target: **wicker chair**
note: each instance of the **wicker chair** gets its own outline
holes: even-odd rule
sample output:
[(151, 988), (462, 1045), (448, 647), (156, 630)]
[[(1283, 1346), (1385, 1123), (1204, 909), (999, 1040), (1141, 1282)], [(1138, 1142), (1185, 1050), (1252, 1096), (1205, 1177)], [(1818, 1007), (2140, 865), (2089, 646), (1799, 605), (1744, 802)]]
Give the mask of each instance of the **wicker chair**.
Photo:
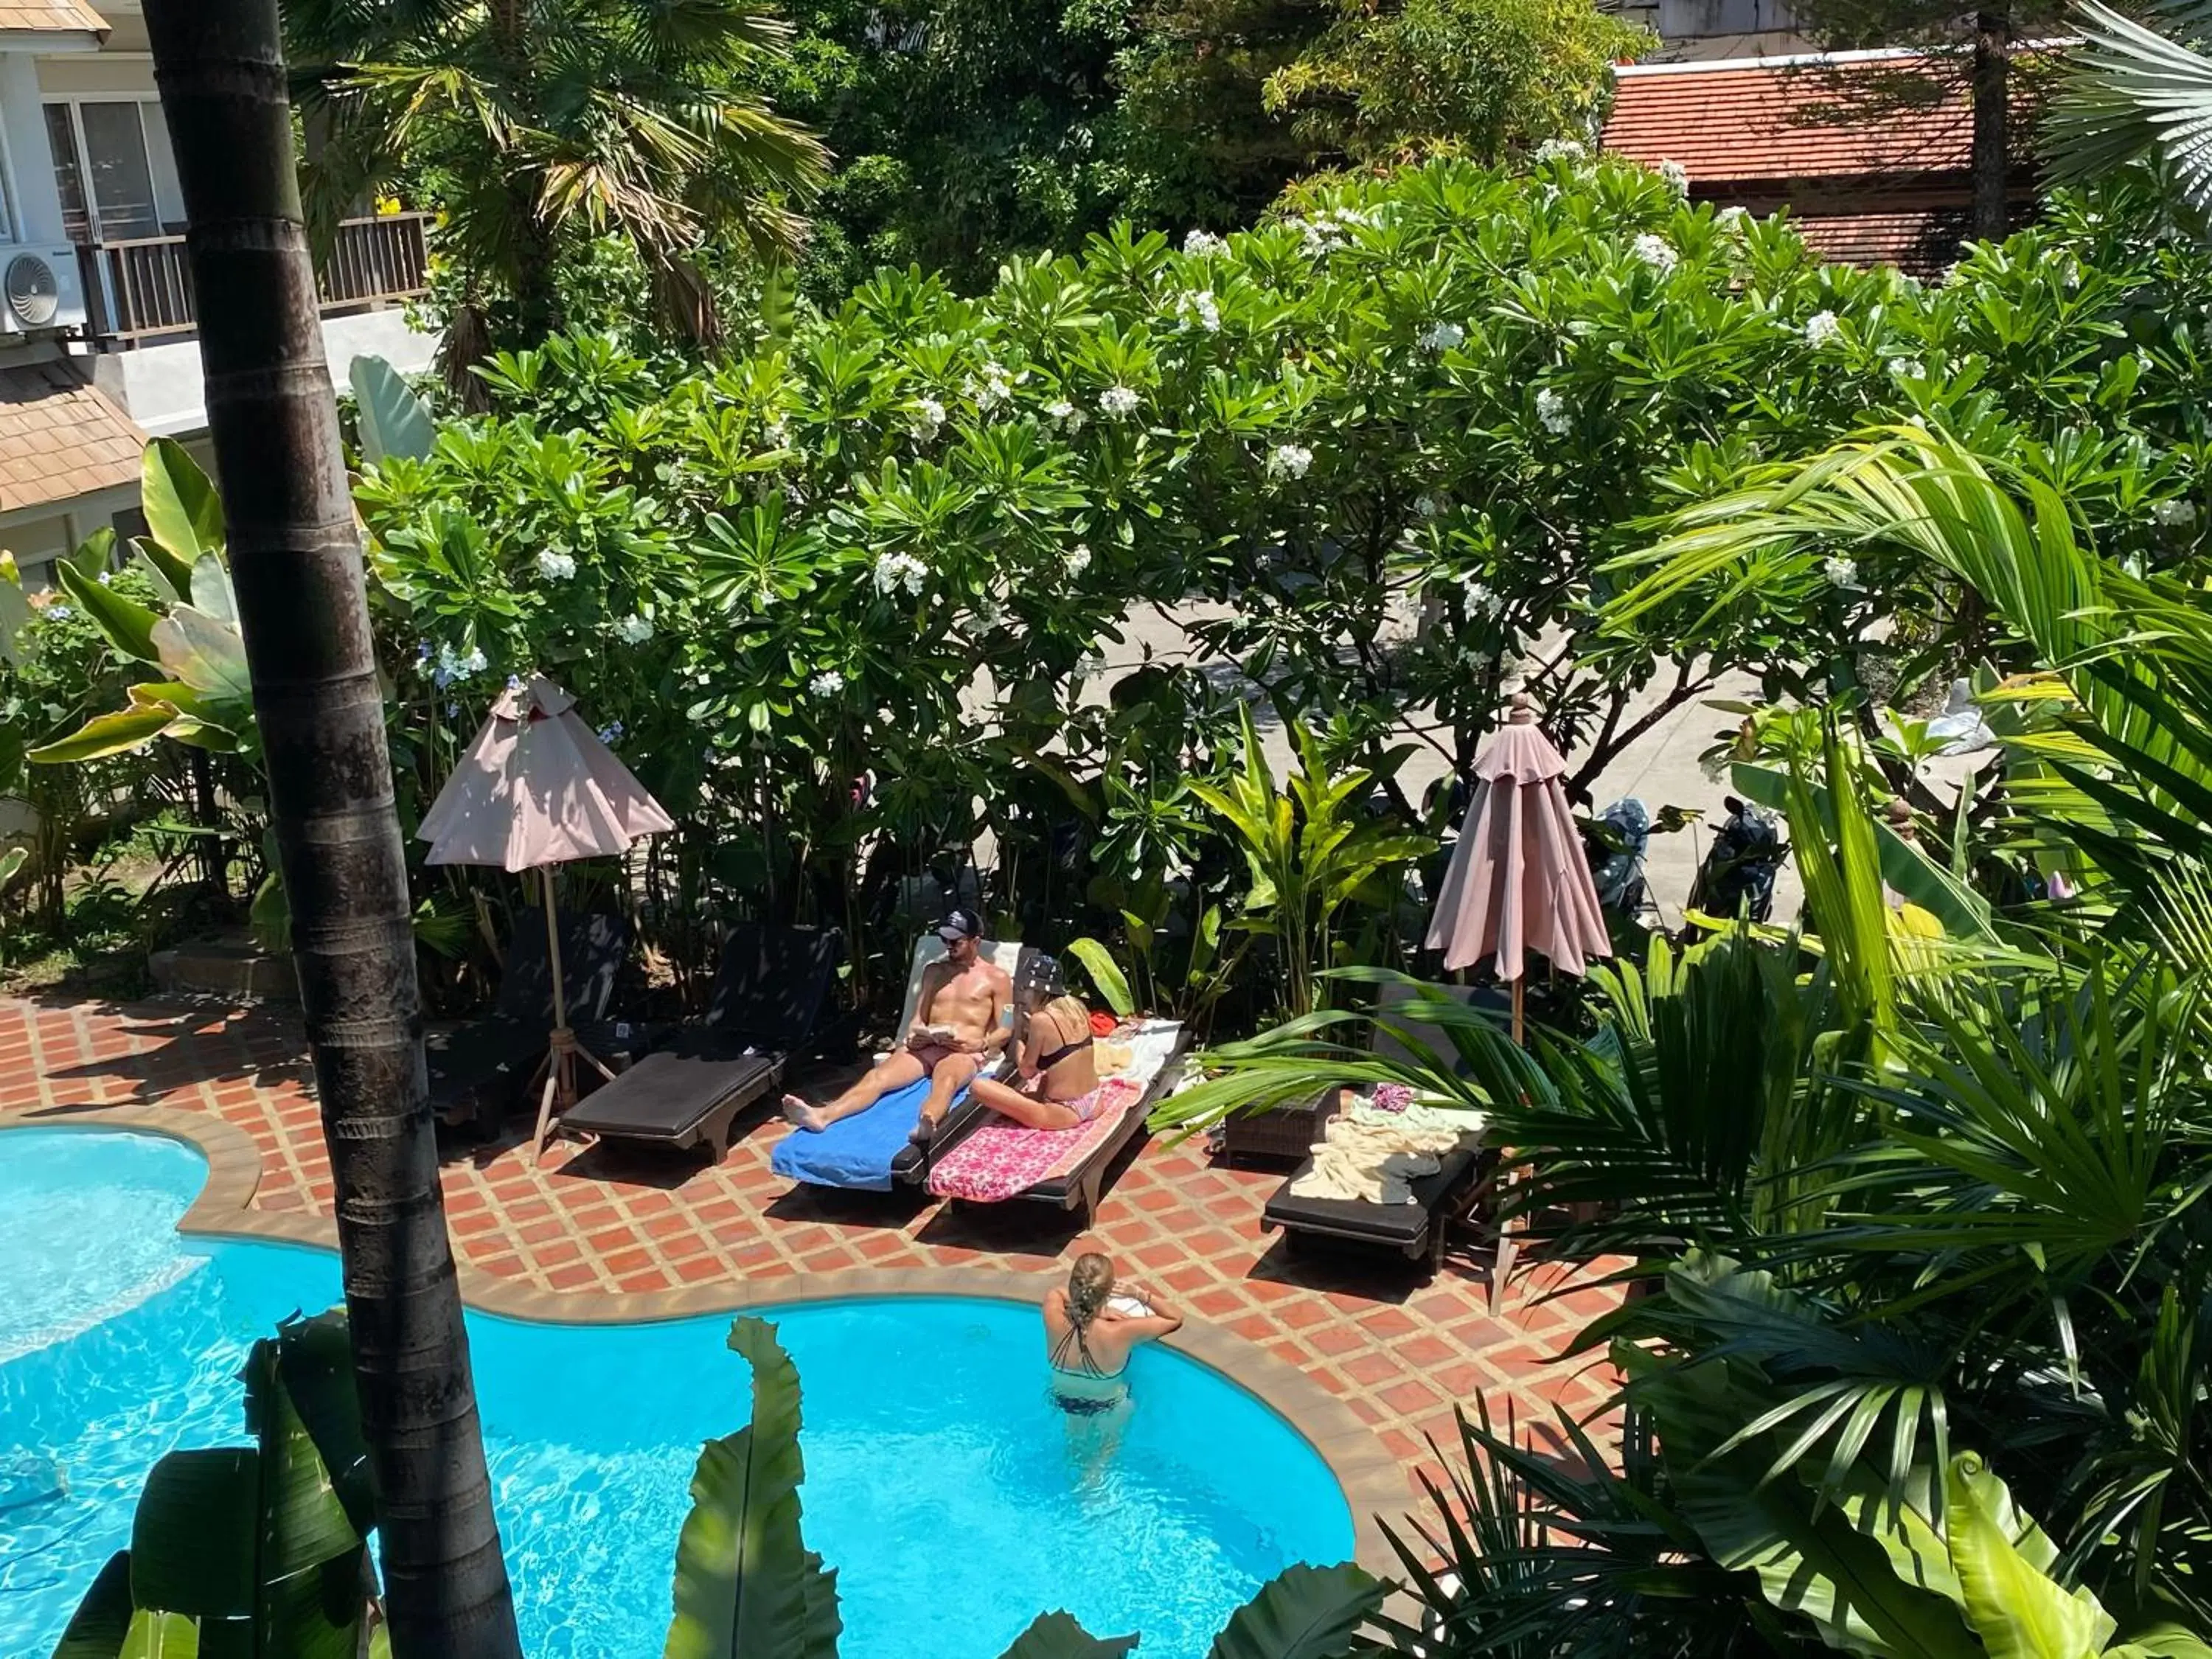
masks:
[(1294, 1164), (1303, 1163), (1322, 1136), (1323, 1127), (1337, 1110), (1336, 1091), (1332, 1085), (1304, 1098), (1257, 1112), (1231, 1116), (1221, 1124), (1214, 1149), (1225, 1164), (1233, 1164), (1238, 1158), (1279, 1160)]

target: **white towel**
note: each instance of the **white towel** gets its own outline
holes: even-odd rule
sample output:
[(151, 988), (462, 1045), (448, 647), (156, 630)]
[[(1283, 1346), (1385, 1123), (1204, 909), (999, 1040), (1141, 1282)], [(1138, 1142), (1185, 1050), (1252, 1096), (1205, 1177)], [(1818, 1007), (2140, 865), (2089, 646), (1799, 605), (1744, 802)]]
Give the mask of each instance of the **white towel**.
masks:
[(1333, 1121), (1325, 1128), (1323, 1140), (1312, 1147), (1312, 1166), (1291, 1184), (1293, 1197), (1351, 1200), (1395, 1205), (1414, 1203), (1410, 1182), (1439, 1171), (1442, 1155), (1480, 1136), (1480, 1119), (1468, 1127), (1470, 1115), (1430, 1112), (1410, 1122), (1411, 1113), (1374, 1113), (1358, 1109)]

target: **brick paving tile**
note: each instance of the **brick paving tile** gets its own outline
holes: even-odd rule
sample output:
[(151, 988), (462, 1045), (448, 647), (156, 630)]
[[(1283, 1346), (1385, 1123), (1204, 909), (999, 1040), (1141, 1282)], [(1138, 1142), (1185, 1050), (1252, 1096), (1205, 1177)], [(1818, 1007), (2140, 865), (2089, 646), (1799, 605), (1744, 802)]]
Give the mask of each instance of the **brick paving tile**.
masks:
[[(1296, 1257), (1257, 1220), (1281, 1173), (1216, 1167), (1195, 1141), (1146, 1143), (1119, 1172), (1095, 1221), (1095, 1236), (1136, 1279), (1194, 1316), (1216, 1320), (1324, 1384), (1412, 1471), (1433, 1467), (1429, 1433), (1457, 1456), (1451, 1406), (1480, 1394), (1501, 1426), (1510, 1418), (1535, 1444), (1559, 1447), (1553, 1401), (1584, 1419), (1603, 1411), (1611, 1380), (1601, 1361), (1559, 1356), (1584, 1321), (1616, 1304), (1620, 1292), (1565, 1263), (1525, 1261), (1493, 1310), (1484, 1256), (1456, 1249), (1433, 1278), (1395, 1256), (1314, 1249)], [(1027, 1273), (1072, 1258), (1081, 1236), (1069, 1220), (1032, 1206), (938, 1206), (911, 1193), (823, 1196), (793, 1193), (767, 1166), (781, 1120), (756, 1115), (719, 1168), (691, 1157), (556, 1145), (533, 1170), (518, 1123), (501, 1142), (451, 1149), (442, 1182), (457, 1255), (477, 1269), (554, 1292), (645, 1291), (872, 1266), (892, 1268), (979, 1263)], [(256, 1208), (331, 1212), (329, 1170), (294, 1012), (154, 1004), (128, 1006), (0, 1000), (0, 1110), (140, 1101), (216, 1115), (249, 1134), (264, 1160)], [(1602, 1447), (1611, 1437), (1601, 1418), (1591, 1430)]]

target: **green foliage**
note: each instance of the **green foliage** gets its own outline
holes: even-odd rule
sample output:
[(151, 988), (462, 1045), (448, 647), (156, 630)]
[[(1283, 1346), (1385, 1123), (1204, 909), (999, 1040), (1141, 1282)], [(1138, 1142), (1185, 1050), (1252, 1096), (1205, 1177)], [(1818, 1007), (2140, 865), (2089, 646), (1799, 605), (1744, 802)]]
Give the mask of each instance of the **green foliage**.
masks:
[(1319, 42), (1266, 80), (1261, 100), (1268, 112), (1291, 117), (1293, 127), (1318, 155), (1342, 155), (1355, 162), (1395, 162), (1429, 154), (1457, 154), (1491, 162), (1559, 137), (1588, 132), (1610, 93), (1613, 65), (1638, 57), (1650, 41), (1647, 33), (1578, 0), (1412, 0), (1387, 9), (1349, 1)]
[(374, 1577), (366, 1539), (371, 1522), (343, 1316), (334, 1312), (311, 1321), (293, 1320), (253, 1347), (245, 1374), (249, 1446), (169, 1452), (150, 1471), (134, 1518), (131, 1549), (115, 1555), (94, 1583), (57, 1649), (57, 1659), (142, 1659), (199, 1653), (249, 1659), (349, 1659), (361, 1647)]
[(564, 246), (614, 232), (633, 246), (644, 264), (661, 318), (678, 337), (712, 341), (717, 329), (701, 245), (718, 239), (781, 252), (797, 242), (802, 223), (792, 209), (819, 183), (826, 159), (817, 140), (775, 114), (753, 88), (762, 65), (783, 52), (788, 27), (740, 0), (708, 0), (670, 9), (621, 0), (570, 0), (530, 12), (441, 3), (392, 12), (313, 0), (289, 0), (284, 17), (295, 99), (319, 141), (304, 172), (310, 226), (323, 241), (356, 203), (404, 185), (418, 185), (439, 208), (438, 252), (461, 269), (471, 332), (481, 331), (483, 307), (505, 300), (520, 343), (533, 344), (560, 321), (554, 268)]

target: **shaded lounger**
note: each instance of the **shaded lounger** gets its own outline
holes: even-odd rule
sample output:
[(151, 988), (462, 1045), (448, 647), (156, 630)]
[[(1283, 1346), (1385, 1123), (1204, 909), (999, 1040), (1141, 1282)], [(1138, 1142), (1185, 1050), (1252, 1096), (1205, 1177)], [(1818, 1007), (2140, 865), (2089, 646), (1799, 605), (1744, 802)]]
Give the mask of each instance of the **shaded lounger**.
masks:
[(821, 1039), (836, 968), (842, 958), (842, 935), (836, 930), (786, 928), (744, 923), (732, 930), (724, 948), (707, 1020), (678, 1031), (672, 1039), (570, 1109), (559, 1121), (562, 1133), (689, 1148), (705, 1143), (717, 1163), (726, 1155), (738, 1115), (780, 1086), (787, 1061)]
[[(984, 1109), (964, 1089), (956, 1095), (930, 1147), (916, 1146), (910, 1139), (929, 1090), (927, 1078), (883, 1096), (865, 1110), (846, 1116), (820, 1131), (795, 1129), (775, 1145), (769, 1159), (774, 1172), (802, 1184), (854, 1190), (890, 1191), (897, 1184), (921, 1184), (940, 1144), (948, 1144), (969, 1130)], [(918, 941), (912, 956), (907, 990), (897, 1030), (907, 1031), (915, 1016), (924, 969), (944, 955), (944, 943), (932, 932)], [(981, 941), (981, 955), (1014, 977), (1019, 969), (1024, 948), (1017, 941)]]
[[(535, 909), (520, 909), (492, 1013), (465, 1025), (426, 1032), (424, 1044), (431, 1104), (441, 1122), (477, 1131), (496, 1125), (518, 1102), (524, 1085), (547, 1056), (553, 1018), (552, 974), (544, 912)], [(561, 924), (564, 999), (573, 1026), (593, 1050), (620, 1044), (619, 1038), (592, 1025), (604, 1016), (631, 941), (630, 924), (619, 914), (585, 913), (562, 918)]]
[(1152, 1106), (1170, 1085), (1188, 1033), (1172, 1022), (1152, 1022), (1139, 1029), (1133, 1042), (1147, 1044), (1138, 1066), (1101, 1084), (1117, 1094), (1091, 1121), (1063, 1130), (1038, 1129), (1014, 1122), (987, 1108), (963, 1133), (941, 1135), (927, 1178), (929, 1190), (942, 1197), (981, 1203), (1018, 1198), (1079, 1212), (1085, 1225), (1094, 1216), (1106, 1175), (1121, 1152), (1143, 1132)]
[[(1319, 1236), (1392, 1248), (1417, 1261), (1426, 1258), (1433, 1267), (1440, 1265), (1451, 1224), (1480, 1200), (1496, 1157), (1490, 1148), (1461, 1146), (1442, 1155), (1437, 1173), (1408, 1182), (1414, 1202), (1394, 1206), (1361, 1200), (1299, 1197), (1291, 1189), (1314, 1166), (1309, 1157), (1267, 1201), (1262, 1214), (1263, 1230), (1280, 1229), (1294, 1243), (1303, 1236)], [(1494, 991), (1479, 988), (1432, 985), (1423, 993), (1473, 1005), (1504, 1006)], [(1373, 1047), (1377, 1055), (1411, 1059), (1411, 1051), (1392, 1034), (1377, 1025)], [(1393, 984), (1382, 987), (1379, 1012), (1387, 1016), (1413, 996), (1412, 988)], [(1414, 1032), (1429, 1048), (1447, 1058), (1455, 1052), (1443, 1028), (1429, 1027)]]

